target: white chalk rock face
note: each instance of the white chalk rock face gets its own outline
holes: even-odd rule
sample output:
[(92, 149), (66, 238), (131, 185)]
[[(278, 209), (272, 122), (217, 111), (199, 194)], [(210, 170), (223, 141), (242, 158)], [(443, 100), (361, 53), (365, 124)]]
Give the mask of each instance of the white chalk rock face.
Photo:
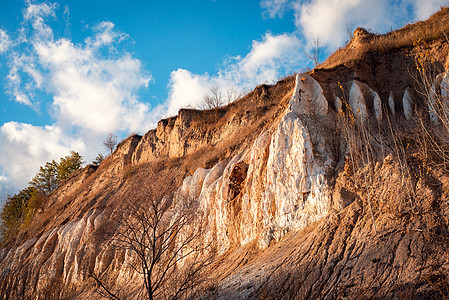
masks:
[(193, 198), (197, 198), (200, 194), (202, 190), (204, 180), (211, 170), (209, 169), (198, 168), (193, 175), (194, 176), (187, 176), (184, 180), (182, 186), (178, 189), (177, 193), (179, 197)]
[(226, 161), (222, 161), (217, 164), (209, 171), (204, 180), (201, 192), (199, 196), (200, 208), (205, 214), (209, 228), (205, 238), (208, 242), (214, 241), (221, 254), (228, 249), (230, 244), (227, 232), (228, 222), (229, 222), (227, 206), (228, 182), (226, 176), (229, 172), (229, 163)]
[(441, 82), (441, 87), (440, 85), (441, 91), (440, 104), (439, 104), (441, 112), (439, 114), (445, 124), (447, 124), (449, 119), (449, 69), (444, 76)]
[(249, 153), (248, 172), (242, 198), (242, 212), (241, 235), (241, 244), (246, 244), (254, 240), (264, 229), (263, 222), (262, 206), (261, 204), (265, 189), (266, 167), (266, 163), (268, 158), (271, 139), (271, 132), (264, 132), (256, 139)]
[(404, 115), (407, 120), (411, 120), (413, 117), (413, 111), (415, 103), (411, 93), (411, 89), (407, 87), (404, 93), (402, 101), (403, 105), (404, 113)]
[[(297, 84), (295, 93), (290, 102), (290, 107), (277, 126), (260, 134), (249, 150), (222, 161), (209, 170), (199, 169), (190, 177), (186, 178), (176, 194), (180, 202), (182, 197), (196, 197), (199, 203), (198, 207), (205, 216), (208, 229), (206, 233), (206, 241), (212, 242), (220, 253), (227, 251), (232, 244), (242, 245), (256, 240), (260, 248), (265, 248), (274, 240), (278, 240), (288, 232), (302, 228), (328, 214), (331, 202), (331, 190), (326, 180), (335, 167), (334, 156), (330, 149), (331, 132), (311, 118), (311, 114), (327, 115), (327, 99), (320, 103), (323, 91), (313, 78), (307, 77), (306, 82)], [(319, 109), (312, 114), (311, 108), (312, 103), (318, 103)], [(237, 172), (240, 179), (235, 181)], [(295, 94), (300, 93), (299, 101)]]
[(388, 104), (390, 111), (393, 116), (396, 114), (395, 109), (395, 104), (394, 95), (392, 91), (391, 90), (388, 100)]
[(444, 78), (443, 76), (440, 86), (441, 90), (441, 95), (442, 101), (443, 103), (447, 103), (448, 100), (449, 102), (449, 70), (444, 74)]
[[(311, 128), (296, 114), (290, 112), (285, 115), (274, 133), (270, 144), (266, 175), (265, 189), (262, 200), (262, 211), (265, 230), (262, 234), (259, 243), (261, 248), (267, 247), (272, 240), (278, 240), (289, 231), (302, 228), (326, 215), (329, 210), (330, 194), (326, 179), (329, 169), (333, 164), (332, 156), (327, 149), (325, 139), (321, 136), (321, 132), (315, 128)], [(322, 162), (315, 157), (315, 153), (325, 158)]]
[(357, 82), (359, 81), (354, 80), (351, 85), (350, 91), (349, 94), (349, 104), (352, 110), (354, 115), (357, 120), (363, 123), (366, 121), (368, 116), (367, 109), (366, 99), (362, 91), (361, 83)]
[(341, 97), (335, 97), (335, 103), (336, 111), (338, 112), (342, 111), (342, 102), (340, 98)]
[(446, 74), (442, 73), (438, 75), (437, 75), (431, 87), (430, 91), (430, 95), (428, 103), (429, 117), (432, 124), (437, 125), (439, 124), (438, 115), (437, 110), (438, 112), (438, 105), (440, 101), (440, 100), (444, 98), (442, 96), (443, 92), (441, 88), (442, 82), (445, 75)]
[(371, 95), (373, 100), (373, 105), (375, 116), (378, 122), (381, 122), (383, 118), (382, 107), (381, 103), (381, 99), (377, 92), (373, 91), (371, 91)]
[(297, 74), (296, 79), (296, 83), (294, 93), (290, 101), (290, 110), (297, 114), (314, 114), (318, 116), (323, 116), (327, 115), (328, 111), (328, 103), (323, 93), (323, 90), (318, 82), (314, 78), (309, 75), (305, 74)]

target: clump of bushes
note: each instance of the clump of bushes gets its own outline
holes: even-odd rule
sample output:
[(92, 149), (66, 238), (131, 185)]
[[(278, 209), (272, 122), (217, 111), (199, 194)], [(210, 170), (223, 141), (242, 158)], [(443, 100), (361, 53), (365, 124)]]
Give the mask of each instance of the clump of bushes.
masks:
[(42, 210), (50, 193), (57, 188), (60, 184), (71, 176), (76, 170), (80, 169), (83, 162), (82, 157), (78, 152), (71, 151), (70, 155), (65, 156), (57, 162), (53, 160), (40, 167), (39, 171), (30, 182), (28, 187), (21, 190), (12, 196), (8, 196), (4, 205), (0, 213), (0, 220), (1, 224), (0, 229), (1, 239), (4, 241), (15, 236), (22, 226), (29, 224), (36, 212)]

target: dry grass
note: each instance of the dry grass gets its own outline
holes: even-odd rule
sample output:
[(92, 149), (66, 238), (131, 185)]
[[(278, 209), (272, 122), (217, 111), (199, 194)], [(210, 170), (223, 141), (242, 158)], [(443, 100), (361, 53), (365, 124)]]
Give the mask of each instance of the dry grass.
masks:
[(328, 69), (362, 59), (366, 53), (383, 53), (388, 52), (394, 49), (413, 47), (413, 42), (420, 38), (425, 42), (429, 43), (436, 40), (445, 39), (445, 34), (449, 33), (449, 7), (442, 7), (439, 11), (434, 14), (427, 20), (409, 24), (400, 29), (383, 34), (369, 34), (361, 41), (357, 36), (350, 41), (345, 47), (339, 49), (335, 52), (324, 62), (317, 68), (321, 69)]

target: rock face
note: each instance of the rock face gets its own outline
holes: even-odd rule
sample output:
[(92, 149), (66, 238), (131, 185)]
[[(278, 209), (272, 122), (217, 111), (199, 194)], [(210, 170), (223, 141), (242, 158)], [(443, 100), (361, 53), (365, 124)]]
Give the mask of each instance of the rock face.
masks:
[(373, 107), (376, 119), (380, 123), (383, 119), (382, 105), (380, 96), (374, 91), (371, 91), (371, 96), (373, 100)]
[[(319, 84), (311, 76), (298, 76), (295, 91), (289, 103), (289, 108), (276, 127), (261, 134), (256, 140), (251, 148), (227, 161), (220, 162), (211, 169), (198, 171), (192, 176), (185, 179), (179, 196), (186, 197), (195, 190), (194, 195), (200, 199), (202, 209), (209, 217), (211, 239), (217, 242), (217, 247), (222, 254), (234, 243), (242, 245), (256, 240), (261, 249), (267, 248), (273, 240), (278, 240), (290, 231), (302, 228), (326, 215), (330, 208), (331, 188), (328, 183), (328, 178), (336, 164), (330, 140), (331, 133), (320, 123), (312, 120), (311, 116), (321, 116), (325, 121), (328, 110), (327, 101)], [(246, 166), (237, 183), (232, 182), (233, 175), (242, 165)], [(319, 106), (313, 110), (314, 104)]]
[(394, 116), (396, 113), (395, 104), (394, 95), (392, 91), (391, 90), (389, 95), (388, 102), (388, 106), (392, 115)]
[(305, 74), (297, 74), (296, 77), (296, 83), (294, 93), (291, 99), (290, 106), (291, 111), (297, 114), (315, 114), (321, 117), (326, 116), (328, 112), (328, 102), (323, 94), (323, 90), (317, 81), (309, 75)]
[(402, 100), (403, 108), (405, 117), (407, 120), (411, 120), (413, 117), (413, 112), (415, 104), (415, 102), (412, 96), (412, 94), (410, 88), (407, 88), (404, 93)]
[(430, 92), (430, 98), (428, 103), (429, 117), (431, 121), (434, 125), (438, 125), (439, 121), (438, 118), (437, 109), (439, 97), (441, 96), (441, 83), (443, 79), (444, 75), (445, 74), (439, 74), (435, 79), (435, 80), (431, 87)]
[(363, 94), (361, 85), (358, 81), (353, 81), (353, 82), (350, 89), (349, 96), (349, 104), (357, 120), (362, 123), (366, 122), (366, 120), (368, 116), (366, 99), (364, 94)]
[[(214, 245), (219, 255), (225, 255), (229, 250), (255, 244), (260, 251), (266, 249), (293, 231), (300, 230), (351, 204), (357, 198), (343, 187), (335, 188), (334, 178), (340, 149), (335, 138), (335, 113), (331, 111), (322, 87), (311, 75), (301, 74), (296, 76), (292, 96), (285, 90), (279, 99), (289, 99), (281, 113), (274, 113), (252, 143), (236, 150), (232, 154), (207, 167), (197, 168), (193, 174), (185, 178), (175, 192), (174, 203), (181, 202), (185, 198), (197, 199), (199, 214), (207, 218), (206, 240)], [(227, 138), (236, 133), (243, 124), (254, 124), (251, 118), (232, 117), (228, 122), (222, 123), (222, 131), (211, 134), (198, 120), (204, 118), (200, 112), (183, 110), (177, 117), (161, 121), (156, 129), (147, 133), (144, 137), (134, 135), (119, 144), (115, 152), (98, 170), (85, 170), (55, 192), (54, 201), (47, 206), (78, 207), (75, 217), (60, 215), (58, 226), (51, 226), (40, 235), (26, 240), (21, 246), (1, 253), (2, 278), (9, 278), (2, 283), (2, 289), (12, 291), (16, 283), (14, 273), (19, 268), (26, 271), (34, 288), (23, 292), (17, 285), (14, 291), (22, 291), (25, 299), (35, 292), (43, 293), (58, 280), (64, 286), (86, 286), (90, 272), (114, 274), (116, 284), (132, 287), (139, 278), (125, 265), (132, 257), (126, 252), (112, 252), (107, 250), (110, 242), (105, 236), (116, 206), (126, 187), (126, 180), (132, 176), (143, 162), (152, 161), (159, 157), (170, 159), (185, 157), (203, 147), (206, 141), (195, 139), (195, 135), (206, 136), (209, 142)], [(377, 93), (361, 82), (350, 81), (349, 104), (361, 124), (365, 124), (372, 115), (379, 123), (382, 119), (381, 100)], [(254, 98), (267, 101), (267, 88), (261, 88), (260, 96), (255, 92)], [(8, 297), (18, 297), (14, 292), (3, 294)], [(90, 203), (81, 205), (86, 199), (92, 199)], [(6, 268), (9, 264), (17, 269)]]
[(438, 125), (441, 121), (446, 125), (449, 117), (449, 77), (448, 72), (437, 75), (430, 89), (429, 94), (428, 109), (429, 113), (429, 117), (433, 125)]

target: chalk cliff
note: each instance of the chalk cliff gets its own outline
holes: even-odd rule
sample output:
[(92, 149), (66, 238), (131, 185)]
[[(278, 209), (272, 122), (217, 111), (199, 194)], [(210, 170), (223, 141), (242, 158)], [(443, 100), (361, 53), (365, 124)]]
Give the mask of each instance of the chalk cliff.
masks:
[[(117, 218), (125, 208), (124, 199), (143, 182), (165, 182), (175, 204), (193, 198), (198, 216), (204, 217), (204, 240), (214, 246), (217, 261), (209, 271), (215, 283), (201, 292), (203, 298), (300, 298), (430, 298), (449, 294), (448, 268), (449, 178), (445, 166), (437, 167), (421, 156), (423, 152), (415, 130), (420, 127), (418, 117), (436, 126), (445, 122), (434, 103), (447, 98), (447, 71), (433, 75), (430, 102), (421, 96), (415, 79), (407, 72), (413, 64), (409, 55), (414, 50), (409, 46), (393, 47), (386, 52), (368, 52), (352, 61), (327, 62), (312, 72), (291, 76), (273, 85), (261, 85), (241, 99), (227, 106), (209, 111), (182, 109), (177, 116), (162, 120), (143, 136), (133, 135), (124, 140), (100, 166), (86, 166), (53, 192), (43, 211), (38, 213), (30, 225), (0, 250), (0, 298), (7, 299), (95, 298), (97, 288), (89, 277), (91, 273), (104, 274), (108, 282), (127, 291), (126, 297), (136, 298), (141, 276), (127, 264), (134, 258), (129, 251), (113, 248), (112, 242), (117, 230)], [(354, 40), (341, 51), (355, 51), (377, 37), (359, 29)], [(447, 66), (448, 45), (444, 39), (437, 38), (429, 42), (429, 48), (438, 50), (439, 65)], [(447, 9), (438, 17), (446, 19)], [(353, 144), (347, 137), (357, 137)]]

